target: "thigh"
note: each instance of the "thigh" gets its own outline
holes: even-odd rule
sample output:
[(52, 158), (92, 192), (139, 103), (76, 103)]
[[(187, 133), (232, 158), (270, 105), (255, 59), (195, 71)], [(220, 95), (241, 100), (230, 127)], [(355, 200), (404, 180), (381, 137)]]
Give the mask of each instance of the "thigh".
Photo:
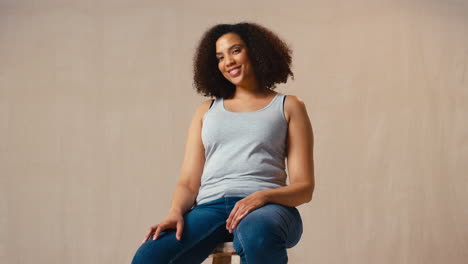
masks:
[(184, 226), (181, 239), (180, 241), (175, 238), (176, 229), (169, 229), (162, 232), (157, 240), (152, 240), (152, 238), (141, 245), (137, 251), (133, 259), (132, 264), (136, 264), (179, 263), (189, 263), (187, 264), (201, 263), (211, 252), (218, 243), (223, 241), (228, 233), (224, 227), (225, 220), (221, 211), (215, 206), (198, 206), (184, 214)]
[(272, 203), (269, 203), (251, 212), (240, 221), (238, 225), (238, 234), (241, 233), (242, 237), (261, 238), (283, 244), (285, 247), (290, 248), (297, 244), (302, 236), (303, 228), (302, 220), (299, 211), (294, 207), (290, 207)]

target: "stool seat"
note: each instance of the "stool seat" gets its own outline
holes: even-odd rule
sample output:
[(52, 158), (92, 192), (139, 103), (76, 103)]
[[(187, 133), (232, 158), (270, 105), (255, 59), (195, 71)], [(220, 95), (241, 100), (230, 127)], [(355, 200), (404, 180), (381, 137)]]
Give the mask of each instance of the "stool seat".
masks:
[(212, 264), (240, 264), (240, 257), (236, 252), (233, 245), (233, 242), (225, 242), (217, 245), (217, 246), (209, 256), (209, 257), (213, 258), (213, 260)]

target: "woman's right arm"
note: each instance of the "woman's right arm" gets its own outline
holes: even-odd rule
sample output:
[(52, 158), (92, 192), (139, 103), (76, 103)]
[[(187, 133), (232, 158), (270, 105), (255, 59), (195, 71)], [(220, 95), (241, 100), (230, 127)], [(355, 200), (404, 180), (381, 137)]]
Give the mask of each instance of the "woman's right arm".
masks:
[(183, 215), (186, 212), (193, 206), (200, 187), (202, 174), (205, 162), (205, 150), (201, 138), (202, 118), (210, 106), (211, 100), (206, 100), (197, 107), (189, 128), (186, 141), (185, 152), (179, 178), (173, 197), (170, 212), (176, 212)]
[(171, 228), (177, 229), (176, 237), (180, 240), (183, 228), (183, 217), (184, 213), (191, 209), (194, 204), (200, 187), (202, 174), (205, 162), (205, 152), (201, 137), (202, 119), (204, 115), (208, 110), (213, 99), (209, 99), (198, 105), (188, 130), (182, 167), (181, 167), (179, 179), (174, 192), (171, 206), (168, 217), (164, 221), (157, 225), (151, 226), (149, 232), (143, 241), (144, 243), (154, 232), (153, 239), (158, 237), (159, 233), (166, 229)]

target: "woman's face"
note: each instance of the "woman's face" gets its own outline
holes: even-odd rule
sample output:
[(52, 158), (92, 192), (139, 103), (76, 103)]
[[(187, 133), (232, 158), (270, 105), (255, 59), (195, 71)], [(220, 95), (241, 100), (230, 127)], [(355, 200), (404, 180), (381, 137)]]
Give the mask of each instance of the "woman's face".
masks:
[(218, 61), (218, 68), (226, 79), (237, 86), (238, 85), (245, 85), (248, 80), (254, 79), (254, 72), (248, 54), (247, 48), (243, 40), (236, 33), (227, 33), (220, 37), (216, 42), (216, 57)]

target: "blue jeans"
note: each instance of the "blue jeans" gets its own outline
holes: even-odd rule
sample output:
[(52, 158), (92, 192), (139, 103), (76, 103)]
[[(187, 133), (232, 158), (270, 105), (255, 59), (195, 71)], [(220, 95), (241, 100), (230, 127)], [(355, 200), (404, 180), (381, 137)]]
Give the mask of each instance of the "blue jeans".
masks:
[(219, 199), (198, 205), (194, 207), (184, 214), (184, 226), (181, 241), (175, 239), (175, 229), (168, 229), (160, 233), (158, 240), (152, 240), (152, 237), (140, 246), (133, 257), (132, 264), (191, 264), (202, 263), (219, 243), (233, 241), (234, 246), (241, 259), (241, 264), (285, 264), (288, 260), (286, 248), (291, 248), (299, 242), (303, 230), (301, 217), (298, 210), (294, 207), (289, 207), (277, 204), (269, 203), (247, 214), (238, 224), (231, 234), (226, 228), (226, 221), (236, 202), (245, 197), (224, 197)]

